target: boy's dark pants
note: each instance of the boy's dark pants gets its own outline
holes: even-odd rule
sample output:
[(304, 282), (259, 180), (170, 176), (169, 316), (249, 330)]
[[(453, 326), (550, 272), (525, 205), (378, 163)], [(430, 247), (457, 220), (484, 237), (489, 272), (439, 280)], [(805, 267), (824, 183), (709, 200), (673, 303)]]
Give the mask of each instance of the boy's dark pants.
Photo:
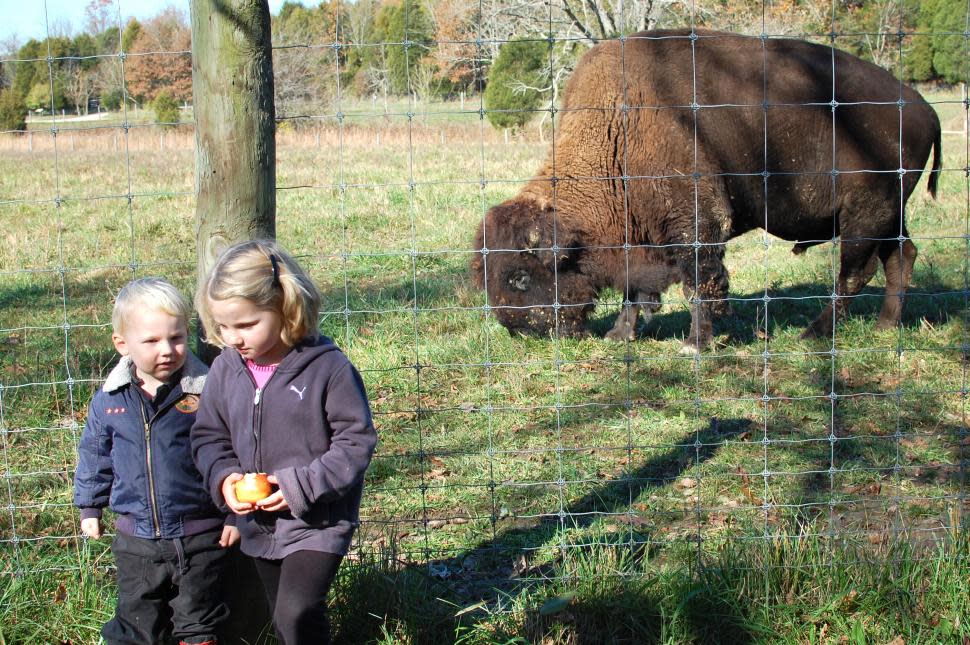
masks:
[(149, 539), (117, 534), (111, 546), (117, 565), (118, 600), (115, 617), (102, 627), (102, 634), (107, 644), (153, 645), (166, 642), (171, 638), (189, 643), (201, 643), (215, 640), (219, 625), (227, 618), (228, 610), (222, 600), (220, 581), (227, 551), (219, 545), (222, 528), (179, 539)]

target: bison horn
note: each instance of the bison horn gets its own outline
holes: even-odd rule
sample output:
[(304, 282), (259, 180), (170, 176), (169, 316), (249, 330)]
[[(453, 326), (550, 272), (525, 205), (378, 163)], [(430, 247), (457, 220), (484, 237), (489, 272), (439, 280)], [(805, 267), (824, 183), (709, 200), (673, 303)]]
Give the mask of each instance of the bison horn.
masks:
[(532, 248), (538, 245), (540, 238), (539, 232), (536, 230), (531, 230), (528, 237), (529, 247), (527, 248)]
[(524, 271), (517, 271), (509, 280), (509, 285), (513, 290), (522, 291), (527, 291), (531, 283), (531, 275)]

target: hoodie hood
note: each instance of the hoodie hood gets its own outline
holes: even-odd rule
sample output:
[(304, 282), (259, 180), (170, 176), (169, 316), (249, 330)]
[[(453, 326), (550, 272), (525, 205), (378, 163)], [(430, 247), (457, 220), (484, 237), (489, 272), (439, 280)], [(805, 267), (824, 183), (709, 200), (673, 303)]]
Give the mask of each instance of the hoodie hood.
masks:
[[(287, 380), (303, 372), (309, 364), (322, 355), (339, 349), (330, 338), (322, 335), (318, 335), (302, 341), (293, 348), (283, 359), (276, 368), (274, 378)], [(222, 360), (227, 362), (235, 372), (247, 370), (246, 361), (234, 348), (226, 347), (222, 351)]]

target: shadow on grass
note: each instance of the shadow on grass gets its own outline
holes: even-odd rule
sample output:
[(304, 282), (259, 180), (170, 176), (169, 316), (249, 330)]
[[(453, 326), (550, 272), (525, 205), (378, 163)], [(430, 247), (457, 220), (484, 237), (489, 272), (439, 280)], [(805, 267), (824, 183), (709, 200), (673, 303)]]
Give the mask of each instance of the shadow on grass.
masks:
[[(683, 444), (670, 446), (617, 478), (598, 485), (557, 512), (522, 522), (493, 518), (493, 536), (452, 557), (418, 564), (403, 563), (379, 573), (366, 565), (355, 572), (338, 592), (339, 621), (336, 642), (375, 640), (389, 621), (421, 642), (453, 639), (480, 612), (503, 611), (514, 598), (556, 578), (564, 554), (595, 550), (597, 545), (611, 545), (629, 552), (634, 559), (649, 558), (652, 527), (646, 525), (630, 509), (636, 499), (670, 483), (690, 467), (712, 458), (725, 440), (743, 433), (751, 423), (744, 418), (715, 422)], [(618, 595), (593, 594), (568, 606), (568, 611), (546, 612), (539, 606), (526, 612), (526, 624), (488, 643), (517, 635), (532, 643), (561, 628), (579, 638), (578, 642), (653, 642), (660, 638), (664, 623), (664, 611), (648, 579), (643, 589), (617, 587)], [(706, 592), (702, 585), (685, 591), (680, 620), (699, 642), (749, 642), (753, 639), (740, 608)], [(593, 545), (571, 544), (572, 539), (589, 540), (581, 531), (606, 517), (617, 527), (596, 537)], [(367, 613), (353, 609), (352, 598), (368, 597)], [(564, 590), (583, 581), (561, 580)], [(693, 463), (682, 458), (686, 449), (697, 459)], [(381, 558), (395, 559), (393, 550)], [(475, 604), (473, 611), (460, 611)]]
[[(766, 305), (763, 292), (730, 295), (730, 301), (735, 315), (715, 321), (715, 332), (727, 333), (732, 344), (751, 344), (765, 332), (777, 327), (794, 327), (802, 331), (819, 315), (830, 300), (830, 293), (822, 293), (818, 284), (800, 284), (788, 287), (770, 289), (768, 293), (771, 299)], [(900, 324), (908, 328), (916, 328), (925, 321), (935, 324), (942, 324), (965, 311), (965, 294), (961, 289), (936, 280), (921, 285), (919, 289), (910, 289), (906, 296)], [(685, 303), (681, 310), (658, 313), (646, 324), (641, 323), (638, 329), (638, 337), (660, 340), (683, 339), (689, 332), (691, 319)], [(874, 323), (882, 305), (884, 290), (880, 287), (867, 287), (852, 299), (847, 316), (861, 316), (871, 319)], [(604, 336), (614, 325), (619, 312), (590, 320), (589, 327), (595, 335)]]
[[(441, 308), (479, 308), (485, 304), (485, 295), (478, 292), (471, 305), (460, 303), (464, 289), (473, 289), (464, 264), (445, 259), (429, 259), (418, 275), (398, 280), (379, 278), (359, 281), (350, 293), (340, 288), (323, 293), (323, 310), (340, 314), (347, 307), (360, 325), (373, 325), (388, 313), (404, 313)], [(763, 331), (778, 327), (794, 327), (802, 331), (819, 315), (830, 299), (831, 286), (819, 283), (802, 283), (768, 290), (771, 301), (765, 306), (763, 290), (742, 294), (732, 293), (729, 298), (736, 315), (716, 321), (715, 331), (729, 334), (732, 344), (748, 344), (755, 341)], [(965, 308), (965, 296), (962, 284), (950, 285), (933, 267), (923, 268), (918, 264), (902, 313), (902, 325), (913, 328), (925, 320), (935, 324), (945, 322)], [(685, 306), (680, 309), (656, 314), (649, 323), (638, 328), (639, 336), (663, 340), (683, 338), (689, 331), (690, 317)], [(875, 319), (882, 305), (884, 289), (870, 286), (852, 298), (848, 315)], [(593, 334), (602, 337), (615, 323), (618, 312), (596, 316), (595, 311), (587, 326)], [(682, 302), (678, 285), (670, 290)]]

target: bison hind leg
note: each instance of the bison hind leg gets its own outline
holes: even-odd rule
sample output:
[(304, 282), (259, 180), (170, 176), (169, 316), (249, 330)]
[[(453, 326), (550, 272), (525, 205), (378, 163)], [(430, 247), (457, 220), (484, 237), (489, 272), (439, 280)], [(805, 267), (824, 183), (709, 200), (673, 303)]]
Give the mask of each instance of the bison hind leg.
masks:
[(801, 339), (827, 338), (832, 336), (835, 323), (847, 313), (851, 298), (861, 292), (875, 274), (879, 263), (879, 257), (876, 252), (878, 243), (870, 240), (855, 240), (851, 241), (841, 240), (840, 271), (836, 286), (836, 295), (819, 315), (801, 334)]
[(886, 281), (884, 297), (879, 317), (876, 325), (877, 329), (889, 329), (895, 327), (900, 321), (905, 293), (909, 285), (917, 255), (917, 249), (915, 244), (907, 238), (900, 244), (894, 241), (884, 241), (880, 246), (878, 253), (883, 265)]

